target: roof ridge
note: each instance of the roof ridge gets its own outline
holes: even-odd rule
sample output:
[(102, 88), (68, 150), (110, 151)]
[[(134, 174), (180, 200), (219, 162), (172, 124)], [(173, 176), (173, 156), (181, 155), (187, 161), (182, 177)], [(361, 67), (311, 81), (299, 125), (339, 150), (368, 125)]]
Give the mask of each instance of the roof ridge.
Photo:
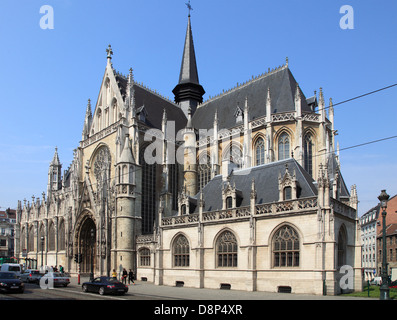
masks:
[[(138, 85), (138, 86), (146, 90), (171, 103), (175, 106), (179, 107), (177, 104), (168, 97), (163, 96), (163, 95), (156, 90), (154, 90), (148, 87), (142, 82), (140, 83), (134, 80), (132, 80), (132, 84)], [(113, 69), (115, 76), (121, 77), (123, 80), (128, 81), (128, 77), (121, 72), (113, 68)]]
[(163, 95), (156, 90), (154, 90), (148, 87), (142, 82), (140, 83), (136, 81), (133, 81), (133, 84), (138, 86), (143, 89), (148, 91), (153, 94), (154, 94), (159, 97), (163, 99), (177, 107), (179, 107), (179, 105), (178, 105), (168, 97), (163, 96)]
[(221, 93), (213, 97), (210, 96), (209, 99), (208, 99), (198, 106), (198, 108), (210, 102), (212, 102), (231, 93), (236, 91), (249, 85), (255, 82), (263, 79), (276, 73), (286, 69), (288, 68), (288, 59), (287, 59), (285, 64), (273, 69), (268, 68), (268, 71), (257, 76), (251, 76), (253, 77), (249, 80), (245, 82), (241, 83), (236, 83), (238, 84), (234, 87), (225, 91), (224, 89), (222, 93)]

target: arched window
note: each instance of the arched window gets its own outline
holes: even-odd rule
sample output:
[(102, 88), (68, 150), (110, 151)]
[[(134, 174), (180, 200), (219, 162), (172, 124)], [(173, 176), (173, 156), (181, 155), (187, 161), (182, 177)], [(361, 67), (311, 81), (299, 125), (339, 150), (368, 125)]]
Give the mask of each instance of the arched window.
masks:
[(148, 248), (144, 248), (139, 251), (140, 262), (140, 266), (150, 266), (150, 250)]
[(98, 132), (102, 130), (102, 113), (101, 109), (99, 109), (97, 114), (97, 118), (98, 130), (97, 130)]
[(338, 252), (337, 259), (338, 259), (337, 264), (338, 267), (341, 267), (346, 264), (346, 233), (344, 228), (341, 228), (338, 235), (338, 239), (337, 248)]
[(310, 134), (306, 134), (304, 140), (304, 167), (307, 172), (311, 175), (313, 174), (313, 142), (312, 135)]
[(261, 165), (265, 163), (265, 144), (263, 138), (258, 138), (255, 144), (256, 163), (256, 165)]
[(224, 231), (219, 237), (216, 244), (217, 256), (217, 267), (237, 267), (238, 255), (238, 246), (236, 238), (233, 233), (229, 231)]
[(26, 238), (26, 232), (25, 228), (22, 228), (22, 230), (20, 236), (20, 252), (22, 252), (26, 250), (26, 244), (25, 246)]
[(200, 158), (198, 168), (198, 191), (200, 191), (207, 185), (211, 178), (211, 162), (210, 158), (208, 154), (207, 153), (204, 157)]
[(46, 236), (44, 224), (42, 223), (40, 226), (38, 238), (38, 242), (39, 246), (38, 251), (44, 251), (46, 249), (45, 246), (45, 240)]
[(180, 235), (175, 239), (173, 247), (174, 267), (188, 267), (190, 262), (190, 252), (189, 243), (186, 237), (182, 235)]
[(230, 152), (230, 162), (236, 165), (238, 169), (242, 167), (243, 159), (242, 152), (240, 148), (236, 146), (232, 146)]
[(55, 251), (55, 228), (53, 223), (51, 222), (49, 226), (48, 237), (49, 237), (48, 240), (49, 251)]
[(282, 160), (287, 159), (290, 157), (290, 139), (288, 134), (286, 133), (282, 133), (279, 138), (278, 143), (278, 160)]
[(289, 226), (283, 226), (277, 230), (273, 238), (273, 267), (298, 267), (300, 262), (300, 252), (299, 247), (300, 245), (299, 236), (295, 229)]
[(65, 250), (66, 245), (65, 240), (65, 225), (63, 220), (62, 220), (59, 226), (58, 233), (58, 242), (59, 250)]
[(181, 215), (186, 215), (187, 211), (186, 209), (187, 209), (185, 204), (184, 203), (181, 207)]
[(118, 121), (117, 116), (118, 114), (117, 101), (118, 100), (114, 99), (112, 107), (112, 112), (113, 122), (117, 122)]
[(28, 238), (28, 242), (27, 246), (28, 252), (31, 252), (35, 250), (35, 246), (34, 242), (35, 242), (34, 232), (34, 228), (33, 226), (29, 228)]
[(226, 151), (223, 156), (223, 160), (228, 160), (232, 164), (238, 169), (242, 167), (243, 161), (243, 157), (242, 150), (239, 145), (240, 144), (234, 143), (232, 143)]

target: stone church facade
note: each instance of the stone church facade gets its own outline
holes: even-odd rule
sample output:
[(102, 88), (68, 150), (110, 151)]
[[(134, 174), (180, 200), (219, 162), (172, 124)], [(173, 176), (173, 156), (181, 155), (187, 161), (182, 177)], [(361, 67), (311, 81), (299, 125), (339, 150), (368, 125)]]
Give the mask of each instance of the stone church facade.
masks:
[(60, 265), (73, 274), (80, 269), (74, 261), (74, 254), (82, 253), (81, 272), (88, 273), (94, 267), (95, 274), (108, 275), (114, 269), (134, 269), (137, 277), (161, 285), (212, 288), (228, 287), (232, 289), (275, 292), (286, 290), (297, 293), (338, 294), (344, 287), (341, 281), (343, 266), (350, 266), (349, 290), (361, 289), (361, 251), (356, 188), (347, 189), (343, 179), (335, 139), (333, 101), (326, 107), (323, 90), (307, 99), (290, 71), (288, 62), (203, 102), (204, 89), (199, 82), (191, 24), (189, 16), (179, 80), (174, 90), (175, 101), (169, 100), (135, 80), (131, 69), (127, 76), (117, 72), (112, 65), (113, 48), (107, 48), (107, 62), (94, 112), (90, 100), (87, 105), (81, 140), (68, 169), (63, 172), (57, 149), (49, 166), (47, 194), (18, 202), (15, 241), (16, 256), (37, 259), (39, 265)]

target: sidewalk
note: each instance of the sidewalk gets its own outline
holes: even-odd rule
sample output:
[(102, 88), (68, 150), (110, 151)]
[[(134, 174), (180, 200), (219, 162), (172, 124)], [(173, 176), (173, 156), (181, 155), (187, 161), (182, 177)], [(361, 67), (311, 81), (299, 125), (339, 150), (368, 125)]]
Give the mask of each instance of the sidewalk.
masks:
[[(162, 298), (165, 300), (171, 299), (192, 300), (368, 300), (372, 300), (367, 298), (361, 298), (341, 296), (329, 296), (309, 295), (303, 294), (283, 293), (253, 292), (232, 290), (210, 289), (202, 289), (181, 287), (157, 286), (150, 282), (139, 281), (135, 281), (135, 285), (133, 284), (129, 285), (129, 293), (144, 296)], [(73, 276), (71, 279), (71, 285), (78, 286), (77, 276)], [(84, 282), (89, 281), (89, 277), (80, 277), (80, 287)]]

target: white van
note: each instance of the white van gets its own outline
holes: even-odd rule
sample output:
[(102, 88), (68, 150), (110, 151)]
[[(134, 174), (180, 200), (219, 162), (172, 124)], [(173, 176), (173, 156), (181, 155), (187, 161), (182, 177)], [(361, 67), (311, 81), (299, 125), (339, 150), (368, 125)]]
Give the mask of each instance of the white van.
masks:
[(12, 272), (16, 274), (18, 278), (21, 274), (22, 273), (22, 269), (21, 265), (13, 263), (6, 263), (1, 265), (1, 271), (4, 272)]

